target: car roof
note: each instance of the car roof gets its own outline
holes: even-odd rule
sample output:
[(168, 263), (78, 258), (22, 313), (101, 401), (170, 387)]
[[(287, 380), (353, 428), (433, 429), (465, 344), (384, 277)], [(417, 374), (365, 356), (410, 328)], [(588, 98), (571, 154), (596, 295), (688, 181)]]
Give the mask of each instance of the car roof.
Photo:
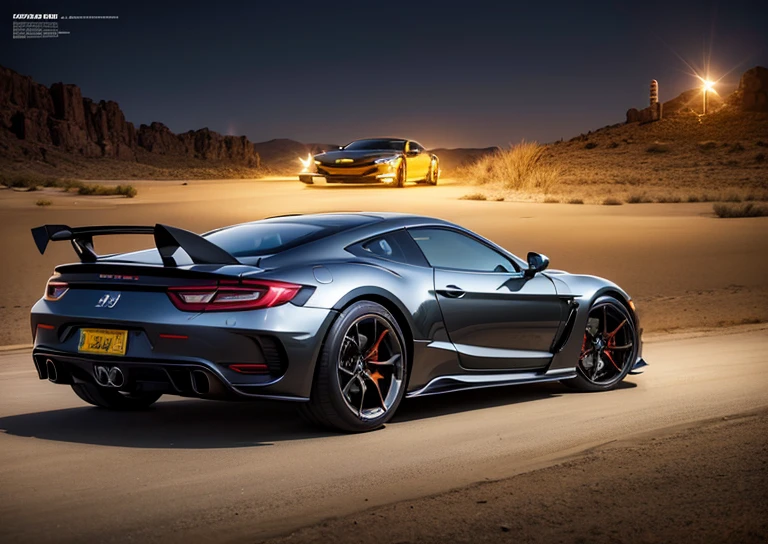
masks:
[(410, 224), (416, 222), (448, 224), (447, 222), (436, 218), (414, 214), (390, 212), (330, 212), (328, 213), (298, 214), (289, 214), (269, 217), (258, 222), (280, 222), (316, 225), (320, 226), (333, 224), (337, 226), (350, 228), (382, 222)]

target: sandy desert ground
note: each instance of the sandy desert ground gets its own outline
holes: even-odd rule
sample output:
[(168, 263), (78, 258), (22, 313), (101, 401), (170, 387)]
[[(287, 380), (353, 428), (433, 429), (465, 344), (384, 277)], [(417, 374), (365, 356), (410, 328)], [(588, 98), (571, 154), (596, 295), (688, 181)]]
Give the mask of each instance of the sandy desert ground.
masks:
[[(408, 212), (436, 216), (462, 224), (523, 256), (530, 250), (548, 254), (553, 268), (608, 277), (626, 289), (636, 300), (646, 331), (717, 327), (768, 321), (768, 218), (715, 219), (710, 203), (644, 204), (616, 206), (460, 201), (468, 187), (448, 181), (436, 187), (411, 185), (401, 190), (371, 187), (304, 186), (300, 182), (270, 179), (234, 181), (138, 182), (139, 195), (134, 200), (117, 197), (85, 197), (46, 190), (29, 193), (0, 190), (0, 253), (6, 261), (0, 272), (0, 322), (0, 345), (31, 343), (27, 311), (38, 298), (55, 265), (76, 260), (69, 244), (52, 244), (44, 256), (40, 256), (33, 243), (29, 229), (42, 224), (170, 224), (198, 232), (230, 224), (286, 213), (364, 210)], [(106, 252), (145, 247), (152, 242), (143, 237), (114, 237), (97, 240), (97, 251)], [(54, 202), (47, 207), (34, 206), (40, 197)]]
[[(294, 532), (287, 542), (339, 542), (484, 541), (650, 542), (671, 540), (658, 535), (697, 536), (697, 541), (765, 541), (766, 529), (758, 514), (765, 511), (765, 426), (768, 332), (768, 218), (717, 219), (708, 204), (646, 204), (614, 206), (461, 201), (468, 188), (449, 181), (435, 188), (305, 187), (296, 180), (140, 182), (136, 199), (0, 190), (2, 275), (0, 344), (29, 344), (28, 313), (55, 264), (75, 259), (68, 244), (53, 244), (44, 257), (37, 253), (28, 229), (41, 224), (171, 224), (197, 231), (283, 213), (344, 210), (390, 210), (438, 216), (467, 226), (522, 255), (532, 249), (549, 255), (555, 268), (610, 277), (633, 294), (641, 314), (650, 369), (611, 393), (576, 395), (557, 383), (411, 400), (385, 429), (361, 436), (337, 436), (306, 427), (287, 404), (163, 400), (150, 413), (110, 414), (83, 405), (68, 389), (37, 380), (26, 348), (3, 351), (0, 365), (0, 540), (19, 542), (221, 542), (248, 542)], [(96, 247), (103, 252), (146, 247), (145, 237), (115, 237)], [(755, 413), (732, 424), (696, 426), (699, 421)], [(577, 511), (587, 518), (570, 527), (559, 522), (560, 513)], [(483, 487), (465, 487), (478, 482), (512, 477)], [(34, 206), (41, 195), (53, 202), (48, 208)]]

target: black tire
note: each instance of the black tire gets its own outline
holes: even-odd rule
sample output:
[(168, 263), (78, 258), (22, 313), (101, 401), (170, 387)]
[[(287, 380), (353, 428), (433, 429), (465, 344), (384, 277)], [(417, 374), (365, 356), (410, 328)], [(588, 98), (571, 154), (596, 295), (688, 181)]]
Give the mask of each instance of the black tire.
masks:
[[(584, 333), (582, 344), (582, 351), (577, 362), (577, 377), (563, 382), (567, 386), (583, 392), (595, 392), (612, 390), (624, 379), (632, 368), (636, 360), (639, 346), (636, 324), (633, 315), (623, 303), (611, 296), (604, 296), (597, 299), (590, 308), (587, 329)], [(598, 370), (598, 357), (600, 364), (604, 364), (604, 368), (612, 372), (606, 376), (598, 380), (589, 375)], [(614, 348), (595, 349), (595, 345), (600, 345), (608, 335), (614, 342)], [(595, 319), (599, 322), (597, 335), (591, 335), (589, 319)], [(621, 333), (621, 345), (617, 347), (615, 338)], [(585, 368), (585, 362), (588, 358), (593, 367)], [(601, 361), (604, 353), (608, 351), (607, 362)], [(621, 352), (621, 363), (616, 363), (618, 352)], [(610, 337), (613, 328), (617, 331)], [(630, 348), (620, 349), (630, 344)], [(598, 335), (602, 339), (597, 341)]]
[(431, 161), (429, 170), (428, 175), (425, 181), (429, 185), (436, 186), (438, 182), (439, 172), (439, 164), (436, 158)]
[(163, 395), (160, 393), (124, 393), (114, 389), (110, 389), (89, 383), (76, 383), (71, 385), (74, 392), (84, 401), (95, 406), (112, 410), (128, 411), (135, 410), (142, 410), (146, 409), (156, 402)]
[[(303, 418), (314, 425), (337, 431), (353, 433), (372, 431), (381, 427), (393, 416), (404, 396), (407, 377), (407, 352), (404, 337), (398, 323), (387, 309), (380, 305), (369, 301), (359, 301), (346, 308), (338, 317), (327, 334), (317, 363), (309, 402), (300, 405), (299, 410)], [(399, 366), (393, 366), (393, 376), (389, 382), (388, 389), (395, 386), (394, 372), (399, 372), (399, 384), (394, 392), (387, 390), (387, 399), (391, 399), (390, 407), (381, 406), (385, 411), (379, 415), (370, 417), (364, 416), (362, 406), (367, 394), (364, 388), (361, 394), (361, 408), (359, 414), (355, 413), (342, 392), (341, 361), (345, 343), (355, 324), (362, 323), (367, 319), (380, 320), (382, 326), (387, 326), (394, 335), (386, 340), (400, 349)], [(386, 335), (382, 333), (377, 346)], [(371, 345), (366, 336), (364, 344)], [(382, 394), (376, 381), (377, 390)], [(385, 396), (380, 396), (383, 404)], [(383, 328), (378, 331), (383, 333)]]
[(402, 158), (399, 164), (393, 186), (400, 188), (404, 187), (407, 179), (407, 168), (406, 159)]

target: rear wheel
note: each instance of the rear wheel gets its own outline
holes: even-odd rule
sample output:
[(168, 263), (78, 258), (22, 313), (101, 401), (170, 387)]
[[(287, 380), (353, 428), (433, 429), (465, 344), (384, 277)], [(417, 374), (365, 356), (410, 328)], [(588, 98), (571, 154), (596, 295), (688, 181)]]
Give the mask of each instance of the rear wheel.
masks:
[(141, 392), (127, 393), (114, 389), (110, 389), (89, 383), (77, 383), (70, 385), (79, 398), (92, 405), (113, 410), (142, 410), (147, 408), (159, 399), (162, 395), (161, 393), (147, 393)]
[(405, 391), (406, 371), (406, 352), (403, 334), (393, 316), (381, 305), (367, 301), (359, 301), (344, 310), (329, 331), (318, 361), (309, 402), (301, 406), (300, 410), (309, 422), (333, 429), (348, 432), (364, 432), (379, 428), (391, 418), (401, 402)]
[(582, 391), (606, 391), (615, 388), (626, 376), (631, 369), (637, 356), (638, 344), (637, 333), (632, 315), (622, 303), (613, 297), (606, 296), (598, 299), (590, 310), (577, 366), (577, 377), (564, 383)]
[(439, 173), (439, 165), (437, 159), (433, 158), (430, 164), (430, 168), (426, 179), (426, 183), (430, 185), (437, 185), (438, 181)]

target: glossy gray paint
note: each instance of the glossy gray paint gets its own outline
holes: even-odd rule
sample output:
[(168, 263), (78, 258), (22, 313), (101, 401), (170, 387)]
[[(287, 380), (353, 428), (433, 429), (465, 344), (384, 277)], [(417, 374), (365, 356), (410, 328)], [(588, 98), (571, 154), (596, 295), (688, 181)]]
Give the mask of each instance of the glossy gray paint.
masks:
[[(629, 296), (615, 284), (600, 278), (549, 271), (523, 278), (524, 261), (495, 244), (459, 226), (438, 219), (401, 214), (369, 213), (370, 222), (274, 255), (240, 259), (242, 265), (187, 265), (169, 270), (157, 265), (134, 266), (113, 260), (92, 265), (66, 265), (58, 268), (63, 275), (91, 282), (88, 289), (72, 289), (60, 302), (39, 301), (31, 311), (36, 355), (67, 357), (85, 366), (104, 357), (78, 354), (75, 333), (80, 326), (128, 328), (131, 332), (127, 356), (110, 359), (113, 363), (190, 365), (208, 369), (222, 381), (230, 393), (239, 396), (271, 396), (301, 400), (309, 397), (317, 358), (328, 329), (340, 311), (357, 299), (374, 300), (386, 306), (400, 323), (407, 339), (410, 370), (408, 396), (461, 388), (524, 382), (533, 380), (562, 379), (575, 371), (590, 303), (605, 293), (628, 302)], [(273, 308), (243, 312), (188, 313), (176, 309), (162, 290), (147, 292), (137, 289), (122, 290), (119, 304), (112, 311), (95, 307), (95, 302), (105, 291), (120, 291), (114, 284), (96, 279), (96, 270), (118, 272), (128, 268), (142, 270), (142, 282), (162, 284), (166, 273), (176, 275), (175, 281), (194, 281), (199, 278), (224, 276), (245, 279), (271, 279), (301, 284), (308, 288), (296, 301)], [(356, 255), (346, 249), (353, 244), (395, 230), (421, 226), (442, 227), (468, 234), (508, 257), (520, 270), (513, 273), (474, 273), (439, 269)], [(284, 375), (274, 380), (234, 373), (221, 363), (258, 361), (261, 356), (257, 346), (265, 337), (277, 340), (288, 363)], [(562, 337), (572, 304), (577, 307), (571, 335), (559, 351), (552, 349)], [(161, 332), (189, 336), (185, 342), (160, 339)], [(463, 292), (462, 298), (453, 297), (449, 286), (459, 286)], [(56, 331), (37, 329), (38, 322), (56, 326)]]

